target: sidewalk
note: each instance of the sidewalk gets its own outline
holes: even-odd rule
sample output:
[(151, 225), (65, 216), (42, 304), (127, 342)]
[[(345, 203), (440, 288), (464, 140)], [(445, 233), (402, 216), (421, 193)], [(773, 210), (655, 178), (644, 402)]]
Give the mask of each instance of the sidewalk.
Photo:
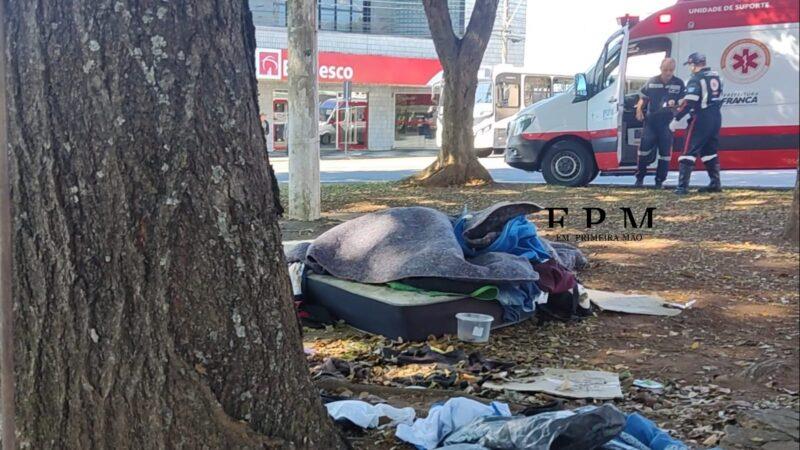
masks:
[[(326, 148), (320, 150), (320, 160), (362, 159), (387, 158), (422, 157), (435, 157), (438, 153), (438, 149), (405, 149), (383, 150), (360, 150), (348, 151), (346, 156), (344, 151)], [(270, 160), (273, 161), (288, 159), (288, 153), (285, 151), (276, 151), (269, 153)]]

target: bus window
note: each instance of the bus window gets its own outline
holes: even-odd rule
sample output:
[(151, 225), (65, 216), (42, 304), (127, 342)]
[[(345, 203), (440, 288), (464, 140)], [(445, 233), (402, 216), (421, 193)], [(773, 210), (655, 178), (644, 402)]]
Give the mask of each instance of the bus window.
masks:
[(520, 74), (500, 74), (496, 80), (496, 87), (495, 91), (496, 95), (495, 105), (496, 109), (496, 116), (495, 120), (500, 120), (513, 115), (519, 110), (520, 104)]
[(475, 103), (478, 104), (492, 104), (492, 86), (491, 82), (487, 81), (480, 81), (477, 86), (476, 92)]
[(481, 119), (492, 116), (494, 106), (493, 101), (492, 82), (487, 80), (485, 81), (479, 81), (476, 91), (475, 106), (474, 104), (473, 116)]
[(553, 93), (551, 84), (551, 80), (549, 76), (524, 76), (524, 105), (528, 106), (541, 100), (550, 97)]
[(567, 91), (574, 82), (574, 77), (553, 77), (552, 86), (552, 95)]

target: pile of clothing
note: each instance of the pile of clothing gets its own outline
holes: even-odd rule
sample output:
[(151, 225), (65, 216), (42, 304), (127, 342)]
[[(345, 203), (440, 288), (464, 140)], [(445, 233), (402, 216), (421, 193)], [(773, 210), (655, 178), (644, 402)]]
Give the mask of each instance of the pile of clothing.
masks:
[(626, 415), (613, 405), (587, 406), (571, 410), (552, 408), (530, 409), (514, 416), (507, 404), (495, 401), (485, 404), (472, 399), (457, 397), (433, 405), (425, 418), (417, 418), (412, 408), (394, 408), (386, 404), (372, 405), (362, 401), (350, 400), (334, 401), (326, 404), (329, 413), (334, 420), (340, 423), (348, 422), (362, 428), (397, 427), (395, 435), (398, 439), (413, 445), (418, 449), (466, 450), (513, 449), (570, 450), (594, 449), (613, 450), (689, 450), (686, 445), (659, 428), (651, 421), (637, 413)]
[(287, 262), (294, 263), (290, 271), (297, 278), (308, 271), (360, 283), (385, 285), (393, 289), (420, 292), (429, 295), (458, 295), (499, 302), (503, 308), (503, 322), (514, 323), (537, 312), (541, 318), (571, 320), (589, 312), (589, 303), (573, 271), (588, 263), (580, 250), (567, 244), (550, 242), (538, 236), (536, 226), (526, 217), (543, 209), (531, 202), (502, 202), (480, 211), (463, 211), (459, 216), (449, 216), (432, 208), (420, 207), (393, 208), (361, 216), (341, 224), (324, 233), (312, 242), (287, 250)]

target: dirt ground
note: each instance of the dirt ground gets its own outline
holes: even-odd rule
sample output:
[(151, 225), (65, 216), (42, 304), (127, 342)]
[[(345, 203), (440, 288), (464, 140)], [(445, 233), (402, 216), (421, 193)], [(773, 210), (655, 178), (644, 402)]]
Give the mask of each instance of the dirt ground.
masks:
[[(538, 324), (535, 320), (493, 332), (490, 344), (479, 349), (488, 357), (515, 362), (517, 371), (548, 367), (608, 370), (620, 374), (626, 399), (615, 402), (626, 411), (637, 410), (689, 442), (701, 446), (712, 446), (720, 439), (724, 425), (733, 421), (737, 410), (749, 408), (787, 407), (797, 409), (800, 373), (798, 358), (798, 304), (799, 262), (797, 249), (778, 242), (792, 197), (790, 191), (730, 189), (721, 194), (697, 194), (677, 199), (671, 192), (614, 187), (565, 188), (536, 185), (496, 185), (489, 187), (454, 189), (411, 188), (389, 183), (323, 185), (324, 220), (312, 223), (283, 221), (284, 240), (310, 239), (338, 223), (361, 214), (397, 206), (421, 205), (456, 214), (464, 208), (479, 209), (498, 201), (527, 200), (548, 207), (569, 209), (564, 228), (548, 228), (547, 211), (531, 216), (543, 236), (554, 240), (567, 234), (591, 262), (578, 276), (586, 287), (620, 292), (654, 294), (676, 302), (696, 301), (695, 306), (676, 317), (666, 318), (602, 313), (577, 324)], [(315, 351), (313, 358), (337, 357), (355, 361), (369, 358), (376, 348), (388, 343), (339, 325), (330, 331), (306, 330), (305, 345)], [(622, 207), (629, 207), (639, 219), (647, 207), (654, 207), (653, 229), (624, 227)], [(546, 397), (487, 392), (471, 384), (466, 393), (521, 403), (543, 403)], [(359, 448), (389, 448), (400, 445), (387, 431), (352, 440)], [(391, 385), (400, 368), (386, 367), (374, 369), (360, 382)], [(668, 385), (663, 393), (654, 393), (631, 387), (632, 379), (654, 379)], [(587, 230), (584, 207), (604, 208), (607, 213), (606, 221)], [(642, 234), (633, 240), (604, 240), (576, 242), (574, 236), (588, 234), (617, 236)], [(471, 347), (446, 338), (433, 343), (440, 347)]]

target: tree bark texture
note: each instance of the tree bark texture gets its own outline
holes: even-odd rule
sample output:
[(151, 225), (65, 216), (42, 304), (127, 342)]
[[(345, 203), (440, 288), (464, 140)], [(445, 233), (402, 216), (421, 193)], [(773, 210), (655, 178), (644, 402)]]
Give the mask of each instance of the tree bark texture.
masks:
[(800, 159), (799, 161), (796, 182), (794, 191), (793, 200), (784, 230), (784, 239), (790, 243), (796, 245), (800, 245)]
[(293, 218), (306, 221), (320, 219), (320, 159), (318, 123), (318, 94), (317, 71), (318, 65), (316, 0), (293, 0), (287, 3), (288, 13), (288, 23), (289, 71), (288, 78), (289, 88), (288, 97), (289, 119), (288, 139), (289, 157), (289, 215)]
[(408, 180), (412, 183), (435, 186), (463, 185), (473, 183), (488, 183), (492, 181), (490, 174), (480, 163), (474, 153), (473, 112), (477, 83), (477, 74), (491, 34), (495, 19), (499, 0), (476, 0), (466, 32), (462, 38), (458, 38), (454, 33), (447, 2), (436, 0), (422, 0), (432, 36), (443, 70), (444, 84), (442, 146), (435, 162), (421, 172)]
[(13, 206), (16, 411), (19, 448), (127, 449), (176, 448), (336, 448), (342, 445), (310, 381), (294, 313), (277, 220), (281, 209), (259, 122), (254, 67), (254, 30), (246, 1), (37, 0), (7, 2), (9, 144)]

